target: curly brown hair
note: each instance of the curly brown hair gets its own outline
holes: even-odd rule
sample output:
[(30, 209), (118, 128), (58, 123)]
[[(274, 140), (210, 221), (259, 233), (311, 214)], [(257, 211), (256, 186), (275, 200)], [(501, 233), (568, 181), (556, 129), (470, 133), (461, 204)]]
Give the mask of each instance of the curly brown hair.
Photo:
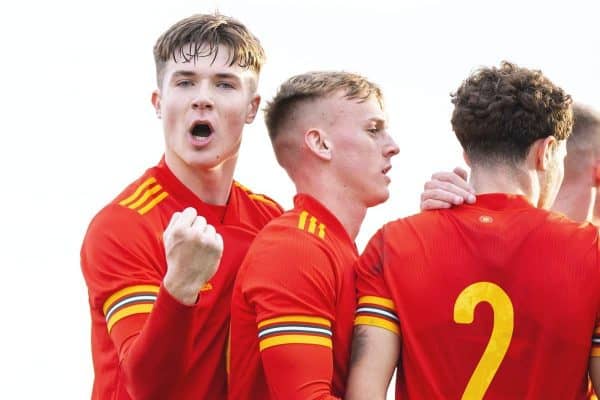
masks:
[(361, 75), (342, 71), (314, 71), (294, 76), (285, 81), (279, 88), (276, 95), (267, 105), (264, 110), (265, 114), (265, 121), (270, 138), (273, 141), (289, 118), (293, 118), (293, 114), (299, 104), (329, 96), (338, 91), (342, 91), (347, 99), (362, 102), (374, 95), (383, 109), (383, 95), (381, 89)]
[(156, 67), (157, 81), (159, 88), (162, 83), (164, 68), (169, 59), (179, 62), (190, 62), (202, 57), (212, 56), (216, 60), (219, 45), (223, 45), (230, 50), (229, 59), (229, 66), (236, 64), (243, 68), (251, 69), (258, 74), (265, 60), (265, 53), (258, 39), (240, 22), (232, 18), (217, 13), (215, 14), (200, 14), (191, 16), (175, 23), (159, 37), (154, 46), (154, 58)]
[(503, 61), (499, 68), (493, 67), (480, 69), (471, 74), (451, 96), (452, 102), (455, 106), (451, 120), (454, 132), (470, 160), (475, 163), (505, 161), (518, 163), (524, 160), (531, 145), (535, 141), (552, 135), (559, 140), (567, 139), (571, 132), (573, 124), (572, 98), (559, 87), (553, 84), (541, 71), (528, 69)]

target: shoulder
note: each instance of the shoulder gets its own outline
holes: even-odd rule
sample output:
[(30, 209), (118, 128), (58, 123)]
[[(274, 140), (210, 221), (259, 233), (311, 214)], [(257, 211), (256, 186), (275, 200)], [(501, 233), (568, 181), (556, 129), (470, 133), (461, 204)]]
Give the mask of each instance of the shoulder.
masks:
[(325, 253), (327, 248), (326, 241), (327, 237), (323, 230), (322, 226), (320, 231), (317, 223), (312, 223), (313, 226), (309, 227), (311, 223), (307, 221), (306, 214), (293, 211), (289, 211), (274, 219), (258, 234), (252, 247), (268, 247), (270, 251), (280, 253), (284, 255), (288, 254), (296, 256), (305, 256)]
[(156, 177), (151, 174), (152, 168), (143, 175), (131, 183), (124, 189), (108, 204), (97, 213), (90, 222), (86, 236), (111, 236), (128, 235), (130, 240), (135, 240), (135, 236), (130, 236), (134, 232), (138, 232), (147, 228), (151, 225), (151, 220), (155, 218), (155, 214), (150, 212), (166, 198), (169, 196), (158, 181)]
[(259, 212), (263, 212), (273, 218), (283, 214), (283, 209), (276, 201), (264, 194), (255, 193), (245, 186), (236, 181), (234, 181), (232, 189), (236, 191), (240, 197), (246, 202), (252, 204)]
[(93, 217), (89, 225), (84, 238), (81, 251), (82, 265), (84, 269), (92, 265), (102, 265), (110, 260), (119, 258), (128, 259), (144, 259), (153, 258), (162, 247), (162, 232), (167, 221), (163, 219), (161, 213), (152, 212), (168, 194), (162, 188), (157, 179), (148, 173), (148, 172), (129, 185)]
[(270, 222), (265, 228), (261, 230), (252, 244), (244, 261), (242, 269), (253, 275), (284, 275), (301, 271), (306, 274), (310, 270), (327, 270), (331, 260), (330, 253), (323, 239), (316, 235), (298, 227), (299, 214), (295, 212), (287, 212)]
[(599, 228), (588, 222), (576, 222), (559, 213), (541, 210), (546, 220), (546, 224), (548, 235), (554, 236), (562, 240), (569, 240), (583, 244), (586, 243), (596, 243), (599, 235), (598, 229)]

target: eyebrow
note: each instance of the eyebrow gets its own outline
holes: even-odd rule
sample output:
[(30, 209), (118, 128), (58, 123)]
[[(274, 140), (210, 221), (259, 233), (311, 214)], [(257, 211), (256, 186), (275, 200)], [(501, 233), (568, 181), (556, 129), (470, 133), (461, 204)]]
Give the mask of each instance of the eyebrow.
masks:
[(182, 77), (192, 77), (196, 75), (197, 74), (193, 71), (181, 70), (176, 70), (172, 75), (173, 78)]
[(367, 120), (367, 123), (374, 123), (379, 127), (385, 127), (386, 125), (386, 121), (384, 118), (378, 117), (372, 117)]
[(239, 76), (236, 75), (231, 73), (218, 73), (214, 75), (219, 79), (229, 79), (237, 81), (241, 81), (240, 80)]
[[(172, 75), (173, 78), (186, 77), (194, 77), (198, 75), (195, 71), (183, 70), (176, 70)], [(238, 81), (240, 81), (240, 79), (237, 75), (230, 73), (216, 73), (215, 76), (218, 79), (228, 79)]]

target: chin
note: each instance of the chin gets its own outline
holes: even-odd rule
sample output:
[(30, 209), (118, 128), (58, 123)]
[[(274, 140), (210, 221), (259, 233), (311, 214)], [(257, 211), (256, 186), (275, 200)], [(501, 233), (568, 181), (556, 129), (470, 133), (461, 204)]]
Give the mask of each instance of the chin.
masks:
[(367, 207), (373, 207), (383, 203), (388, 200), (389, 196), (389, 192), (390, 191), (387, 190), (383, 191), (374, 193), (374, 195), (368, 199), (367, 203)]
[(188, 165), (199, 169), (208, 170), (216, 168), (228, 163), (235, 162), (237, 159), (237, 154), (233, 155), (226, 155), (221, 153), (213, 152), (197, 152), (186, 157), (186, 162)]

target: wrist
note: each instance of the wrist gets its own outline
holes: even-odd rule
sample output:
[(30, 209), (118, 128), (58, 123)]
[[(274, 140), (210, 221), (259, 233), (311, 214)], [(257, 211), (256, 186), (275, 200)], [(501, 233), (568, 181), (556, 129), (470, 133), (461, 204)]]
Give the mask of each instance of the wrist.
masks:
[(181, 283), (174, 280), (167, 274), (163, 280), (163, 286), (169, 293), (172, 297), (184, 305), (191, 306), (197, 303), (199, 296), (199, 285), (191, 285), (188, 283)]

